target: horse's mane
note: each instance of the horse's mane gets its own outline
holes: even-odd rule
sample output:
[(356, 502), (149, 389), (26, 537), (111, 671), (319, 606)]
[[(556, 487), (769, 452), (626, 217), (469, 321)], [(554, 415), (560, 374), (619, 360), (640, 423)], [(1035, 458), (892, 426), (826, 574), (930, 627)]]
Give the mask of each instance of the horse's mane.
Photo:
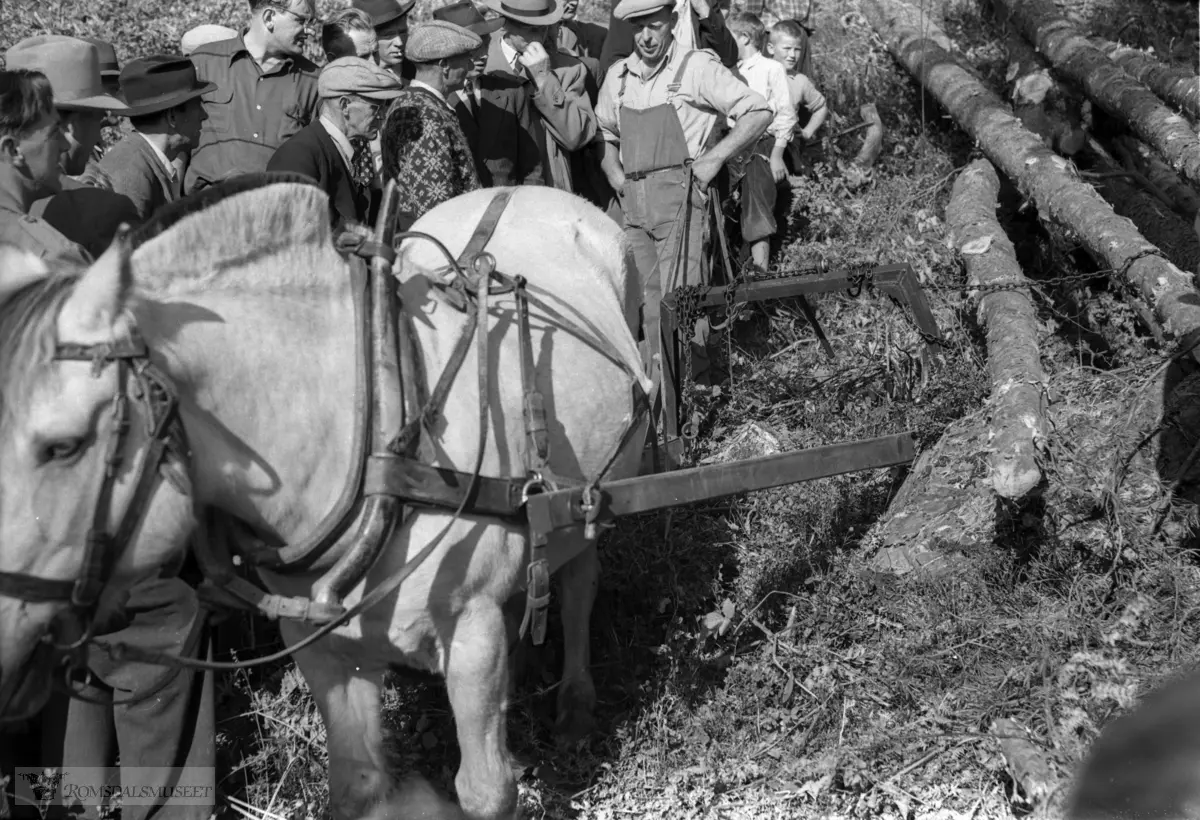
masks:
[[(237, 288), (249, 280), (231, 280), (229, 272), (289, 249), (308, 248), (315, 252), (333, 253), (329, 196), (309, 178), (298, 174), (249, 174), (205, 189), (160, 210), (154, 218), (133, 233), (135, 277), (142, 292), (164, 294), (216, 288)], [(254, 287), (296, 282), (297, 275), (310, 271), (318, 275), (322, 272), (312, 266), (279, 266), (280, 282), (265, 281), (262, 270), (255, 270)]]
[[(162, 208), (153, 218), (131, 233), (139, 288), (151, 292), (197, 289), (215, 283), (228, 268), (293, 247), (323, 248), (333, 254), (328, 196), (310, 179), (300, 174), (250, 174), (213, 186)], [(56, 341), (56, 320), (61, 307), (85, 269), (64, 258), (55, 260), (53, 274), (31, 282), (0, 300), (0, 424), (14, 408), (14, 398), (28, 395), (34, 376), (53, 358)]]

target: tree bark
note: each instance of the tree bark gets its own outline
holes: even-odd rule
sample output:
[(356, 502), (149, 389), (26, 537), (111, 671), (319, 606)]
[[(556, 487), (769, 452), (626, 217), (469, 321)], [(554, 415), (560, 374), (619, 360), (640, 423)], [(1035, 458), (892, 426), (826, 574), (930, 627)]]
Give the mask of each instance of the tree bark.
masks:
[(888, 12), (899, 0), (863, 0), (862, 10), (896, 59), (918, 78), (980, 146), (994, 164), (1037, 204), (1040, 215), (1069, 228), (1095, 256), (1125, 277), (1154, 308), (1166, 332), (1177, 340), (1200, 326), (1200, 304), (1192, 278), (1163, 257), (1160, 251), (1143, 237), (1129, 220), (1118, 216), (1093, 188), (1080, 181), (1067, 161), (1051, 152), (1036, 135), (1024, 129), (1005, 104), (956, 58), (915, 29), (891, 23), (898, 17)]
[(955, 182), (946, 215), (955, 246), (963, 259), (972, 288), (1006, 284), (1025, 285), (1019, 290), (985, 292), (978, 304), (979, 323), (986, 328), (988, 363), (992, 385), (990, 408), (990, 481), (996, 494), (1013, 500), (1023, 497), (1042, 481), (1037, 457), (1046, 437), (1046, 375), (1041, 366), (1037, 335), (1037, 319), (1026, 280), (1017, 262), (1013, 245), (994, 215), (1001, 184), (993, 166), (986, 160), (975, 160), (962, 171)]
[(1200, 210), (1200, 196), (1193, 187), (1180, 180), (1177, 174), (1154, 155), (1152, 151), (1139, 140), (1129, 135), (1123, 135), (1112, 141), (1115, 152), (1127, 169), (1141, 174), (1158, 190), (1162, 192), (1172, 201), (1174, 209), (1185, 219), (1193, 219)]
[(1011, 83), (1011, 96), (1014, 112), (1025, 127), (1041, 136), (1049, 146), (1064, 156), (1072, 156), (1082, 148), (1086, 141), (1086, 131), (1082, 126), (1083, 98), (1061, 83), (1050, 73), (1048, 63), (1014, 30), (1005, 39), (1009, 62), (1006, 77)]
[(996, 0), (998, 10), (1006, 10), (1025, 36), (1052, 64), (1057, 71), (1083, 89), (1089, 98), (1106, 112), (1122, 121), (1157, 151), (1174, 168), (1194, 183), (1200, 183), (1200, 141), (1185, 119), (1164, 105), (1153, 91), (1129, 75), (1079, 33), (1073, 25), (1045, 0)]
[(1165, 65), (1144, 52), (1106, 40), (1094, 39), (1095, 46), (1128, 74), (1148, 87), (1164, 100), (1194, 120), (1200, 120), (1200, 76), (1178, 67)]

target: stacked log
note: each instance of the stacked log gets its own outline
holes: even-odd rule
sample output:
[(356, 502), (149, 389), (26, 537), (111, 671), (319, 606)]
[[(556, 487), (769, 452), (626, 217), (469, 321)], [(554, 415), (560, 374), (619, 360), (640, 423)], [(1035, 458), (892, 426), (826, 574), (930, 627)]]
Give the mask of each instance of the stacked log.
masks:
[(1166, 106), (1152, 90), (1128, 74), (1086, 38), (1046, 0), (996, 0), (997, 7), (1007, 13), (1023, 34), (1051, 63), (1057, 71), (1080, 87), (1094, 103), (1111, 115), (1121, 120), (1166, 160), (1168, 164), (1193, 183), (1200, 184), (1200, 142), (1185, 119)]
[(1160, 97), (1195, 120), (1200, 120), (1200, 76), (1180, 68), (1162, 64), (1145, 52), (1105, 40), (1095, 39), (1094, 46), (1132, 77), (1144, 84)]
[[(862, 10), (896, 59), (910, 71), (976, 141), (987, 156), (1017, 187), (1037, 204), (1040, 215), (1069, 229), (1091, 253), (1128, 281), (1154, 309), (1166, 333), (1177, 340), (1200, 327), (1200, 310), (1192, 278), (1162, 256), (1158, 248), (1146, 240), (1129, 220), (1118, 216), (1091, 186), (1081, 181), (1067, 161), (1053, 153), (1036, 135), (1025, 129), (1001, 100), (983, 84), (961, 60), (903, 21), (912, 20), (911, 14), (897, 12), (898, 0), (864, 0)], [(1200, 146), (1192, 145), (1198, 165), (1200, 170)], [(1043, 41), (1054, 34), (1043, 31)], [(1052, 46), (1046, 53), (1058, 53)]]
[[(970, 288), (983, 288), (978, 308), (980, 324), (986, 329), (988, 364), (992, 387), (990, 402), (990, 483), (1000, 497), (1016, 500), (1026, 495), (1042, 481), (1039, 459), (1046, 436), (1046, 399), (1047, 377), (1041, 365), (1037, 336), (1037, 319), (1027, 280), (1018, 265), (1013, 245), (994, 215), (1001, 183), (991, 163), (978, 159), (966, 167), (955, 182), (946, 215), (953, 242), (966, 267)], [(1014, 286), (1013, 290), (987, 290), (998, 285)]]

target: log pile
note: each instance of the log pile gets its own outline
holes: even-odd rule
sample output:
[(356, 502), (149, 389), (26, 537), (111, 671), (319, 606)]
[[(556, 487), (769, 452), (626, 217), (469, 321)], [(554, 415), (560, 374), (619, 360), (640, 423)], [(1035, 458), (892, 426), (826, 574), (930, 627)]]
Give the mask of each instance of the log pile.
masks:
[(1200, 76), (1176, 67), (1164, 65), (1145, 52), (1105, 40), (1095, 40), (1093, 45), (1131, 76), (1148, 87), (1164, 100), (1195, 120), (1200, 120)]
[(984, 154), (1038, 206), (1040, 215), (1068, 229), (1095, 256), (1128, 282), (1151, 304), (1165, 331), (1177, 339), (1200, 328), (1200, 307), (1191, 275), (1175, 266), (1126, 219), (1118, 216), (1094, 188), (1081, 180), (1071, 165), (1025, 128), (1006, 105), (960, 59), (917, 30), (895, 21), (910, 19), (891, 10), (900, 0), (863, 0), (863, 12), (895, 58), (941, 103), (959, 125), (976, 139)]
[[(990, 160), (973, 163), (957, 179), (946, 217), (972, 286), (980, 286), (979, 319), (986, 330), (992, 394), (983, 410), (950, 426), (941, 442), (922, 456), (869, 541), (880, 548), (872, 562), (876, 569), (904, 573), (918, 568), (943, 569), (991, 543), (998, 527), (996, 498), (1020, 503), (1040, 495), (1045, 485), (1040, 461), (1047, 434), (1046, 379), (1038, 353), (1036, 312), (1026, 290), (988, 292), (987, 283), (1024, 281), (1011, 244), (994, 216), (1001, 171), (1034, 206), (1041, 220), (1054, 223), (1146, 304), (1131, 304), (1161, 344), (1184, 343), (1200, 331), (1200, 305), (1192, 275), (1173, 264), (1169, 255), (1190, 266), (1196, 237), (1186, 230), (1173, 245), (1184, 219), (1197, 214), (1195, 192), (1174, 173), (1200, 183), (1200, 143), (1188, 123), (1075, 30), (1047, 0), (996, 0), (998, 6), (1038, 48), (1035, 54), (1018, 41), (1010, 43), (1010, 80), (1044, 77), (1049, 91), (1059, 87), (1055, 74), (1081, 88), (1099, 109), (1127, 123), (1139, 139), (1127, 139), (1118, 160), (1084, 135), (1074, 121), (1046, 123), (1017, 115), (948, 44), (948, 38), (913, 6), (899, 0), (862, 0), (862, 13), (892, 54), (945, 109)], [(1056, 149), (1088, 160), (1096, 185), (1106, 186), (1111, 205)], [(1143, 210), (1153, 225), (1163, 228), (1152, 243), (1124, 213)], [(1200, 360), (1196, 348), (1183, 344), (1192, 359)], [(1166, 162), (1150, 156), (1144, 141)]]

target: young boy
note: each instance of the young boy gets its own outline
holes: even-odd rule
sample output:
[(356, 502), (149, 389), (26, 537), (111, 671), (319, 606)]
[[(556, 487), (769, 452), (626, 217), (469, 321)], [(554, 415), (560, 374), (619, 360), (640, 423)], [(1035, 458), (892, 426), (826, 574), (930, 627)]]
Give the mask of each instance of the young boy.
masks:
[(730, 161), (730, 184), (740, 182), (742, 240), (749, 246), (751, 259), (758, 266), (765, 269), (768, 263), (770, 238), (778, 229), (774, 213), (777, 196), (776, 185), (785, 179), (787, 172), (783, 158), (797, 121), (795, 105), (791, 100), (786, 72), (781, 64), (765, 57), (761, 52), (765, 39), (765, 26), (754, 14), (740, 13), (730, 19), (728, 26), (738, 44), (739, 56), (737, 72), (750, 88), (766, 98), (774, 112), (773, 122), (758, 143)]
[(787, 156), (793, 173), (799, 173), (805, 164), (802, 155), (805, 145), (811, 141), (827, 117), (826, 99), (807, 76), (802, 67), (802, 63), (807, 60), (808, 50), (807, 33), (799, 23), (793, 20), (782, 20), (771, 28), (770, 42), (766, 45), (767, 53), (785, 69), (792, 101), (797, 108), (797, 138), (791, 141)]

